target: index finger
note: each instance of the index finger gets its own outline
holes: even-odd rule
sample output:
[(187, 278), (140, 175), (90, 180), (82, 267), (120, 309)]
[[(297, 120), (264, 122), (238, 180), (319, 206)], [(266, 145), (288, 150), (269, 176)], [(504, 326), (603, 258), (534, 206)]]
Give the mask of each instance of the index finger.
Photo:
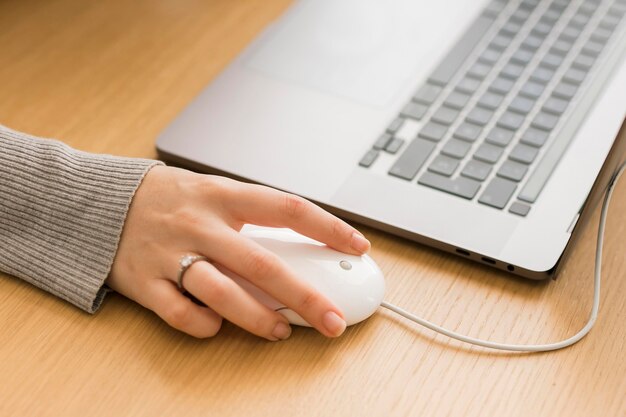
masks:
[(251, 184), (241, 184), (241, 189), (236, 192), (230, 206), (233, 215), (243, 222), (264, 226), (277, 227), (286, 227), (326, 244), (335, 249), (347, 253), (360, 255), (367, 252), (371, 246), (370, 242), (357, 230), (342, 220), (309, 201), (299, 196), (263, 186)]
[(220, 233), (220, 244), (219, 248), (205, 243), (202, 252), (213, 261), (226, 268), (248, 281), (300, 315), (304, 320), (323, 334), (330, 337), (337, 337), (345, 330), (346, 322), (340, 309), (326, 296), (298, 277), (285, 262), (275, 254), (254, 241), (243, 236), (229, 228)]

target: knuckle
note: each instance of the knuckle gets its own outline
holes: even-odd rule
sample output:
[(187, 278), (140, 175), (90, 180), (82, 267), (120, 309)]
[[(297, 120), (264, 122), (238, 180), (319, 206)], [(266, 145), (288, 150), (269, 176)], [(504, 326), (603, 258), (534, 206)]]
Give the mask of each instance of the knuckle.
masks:
[(343, 237), (347, 234), (346, 231), (345, 224), (339, 219), (335, 217), (335, 218), (332, 219), (331, 224), (331, 235), (336, 238)]
[(310, 207), (310, 203), (305, 199), (299, 196), (287, 193), (284, 197), (284, 212), (286, 216), (295, 220), (300, 219), (309, 211)]
[(260, 335), (267, 334), (271, 334), (272, 329), (268, 328), (272, 323), (266, 319), (268, 318), (261, 316), (254, 320), (250, 325), (249, 331), (255, 334)]
[(203, 333), (197, 337), (206, 338), (210, 338), (216, 336), (219, 331), (221, 328), (222, 322), (222, 318), (220, 317), (212, 321), (210, 325), (203, 329)]
[(217, 199), (222, 200), (227, 199), (232, 193), (235, 187), (235, 181), (224, 177), (206, 175), (201, 177), (198, 186), (202, 193), (213, 200)]
[(190, 317), (190, 308), (187, 304), (181, 303), (176, 303), (167, 307), (164, 314), (164, 318), (167, 323), (176, 328), (182, 330), (188, 325)]
[(196, 211), (191, 210), (187, 208), (181, 208), (176, 214), (176, 221), (177, 227), (182, 228), (186, 230), (201, 230), (204, 220), (200, 213)]
[(217, 335), (217, 334), (221, 328), (222, 321), (222, 317), (214, 317), (216, 318), (211, 318), (210, 322), (206, 325), (199, 329), (195, 329), (186, 333), (196, 338), (201, 339), (211, 338)]
[(303, 296), (300, 302), (300, 306), (303, 311), (313, 310), (312, 309), (321, 303), (321, 296), (316, 292), (312, 290), (308, 290)]

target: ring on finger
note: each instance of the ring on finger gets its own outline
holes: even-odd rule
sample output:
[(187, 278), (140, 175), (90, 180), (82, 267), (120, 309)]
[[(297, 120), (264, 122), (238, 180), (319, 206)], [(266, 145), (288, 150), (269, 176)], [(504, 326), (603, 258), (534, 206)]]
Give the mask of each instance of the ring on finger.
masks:
[(194, 255), (188, 254), (181, 257), (179, 261), (179, 266), (180, 266), (177, 277), (177, 285), (180, 291), (184, 290), (183, 284), (183, 280), (185, 272), (196, 262), (201, 261), (207, 261), (208, 263), (208, 258), (204, 256), (200, 255)]

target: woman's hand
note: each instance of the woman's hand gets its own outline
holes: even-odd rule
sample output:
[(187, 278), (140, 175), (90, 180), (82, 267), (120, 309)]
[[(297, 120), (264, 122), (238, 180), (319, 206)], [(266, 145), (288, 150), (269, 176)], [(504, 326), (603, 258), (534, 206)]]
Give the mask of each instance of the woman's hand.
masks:
[(196, 262), (185, 272), (184, 288), (208, 307), (199, 306), (179, 291), (176, 281), (181, 257), (188, 254), (204, 255), (212, 262), (223, 266), (248, 280), (296, 312), (325, 336), (336, 337), (343, 333), (346, 326), (342, 312), (327, 298), (299, 279), (280, 258), (237, 232), (247, 223), (274, 227), (288, 227), (345, 253), (362, 254), (369, 250), (370, 244), (359, 232), (344, 222), (304, 199), (266, 187), (242, 183), (221, 177), (202, 175), (171, 167), (157, 166), (149, 171), (133, 199), (107, 284), (116, 291), (152, 310), (172, 326), (195, 337), (211, 337), (217, 333), (224, 318), (250, 332), (273, 341), (285, 339), (292, 333), (288, 322), (282, 315), (262, 305), (209, 262)]

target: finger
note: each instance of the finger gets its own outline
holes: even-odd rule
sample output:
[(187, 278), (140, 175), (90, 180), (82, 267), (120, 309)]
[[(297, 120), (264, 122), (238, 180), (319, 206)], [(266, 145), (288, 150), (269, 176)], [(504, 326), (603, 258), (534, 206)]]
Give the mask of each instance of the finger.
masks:
[(160, 279), (156, 279), (150, 286), (150, 293), (146, 300), (146, 306), (152, 310), (171, 326), (192, 336), (199, 338), (205, 338), (212, 337), (217, 334), (221, 326), (222, 318), (210, 308), (199, 306), (183, 295), (171, 281)]
[(339, 336), (345, 330), (346, 324), (341, 311), (325, 296), (320, 293), (307, 283), (297, 277), (291, 269), (282, 259), (253, 241), (226, 227), (220, 235), (220, 245), (219, 250), (208, 247), (203, 250), (211, 259), (249, 281), (297, 313), (305, 320), (323, 334), (329, 337)]
[(345, 222), (316, 205), (301, 197), (267, 187), (251, 184), (241, 184), (241, 188), (235, 193), (231, 206), (234, 215), (244, 222), (266, 226), (277, 227), (287, 227), (326, 244), (331, 247), (344, 252), (354, 254), (362, 254), (367, 252), (371, 246), (370, 242), (359, 232)]
[(217, 313), (234, 324), (258, 336), (274, 341), (287, 339), (291, 333), (288, 321), (280, 314), (264, 306), (230, 278), (221, 273), (216, 267), (207, 262), (195, 262), (187, 271), (185, 275), (185, 289), (195, 297), (209, 306)]

